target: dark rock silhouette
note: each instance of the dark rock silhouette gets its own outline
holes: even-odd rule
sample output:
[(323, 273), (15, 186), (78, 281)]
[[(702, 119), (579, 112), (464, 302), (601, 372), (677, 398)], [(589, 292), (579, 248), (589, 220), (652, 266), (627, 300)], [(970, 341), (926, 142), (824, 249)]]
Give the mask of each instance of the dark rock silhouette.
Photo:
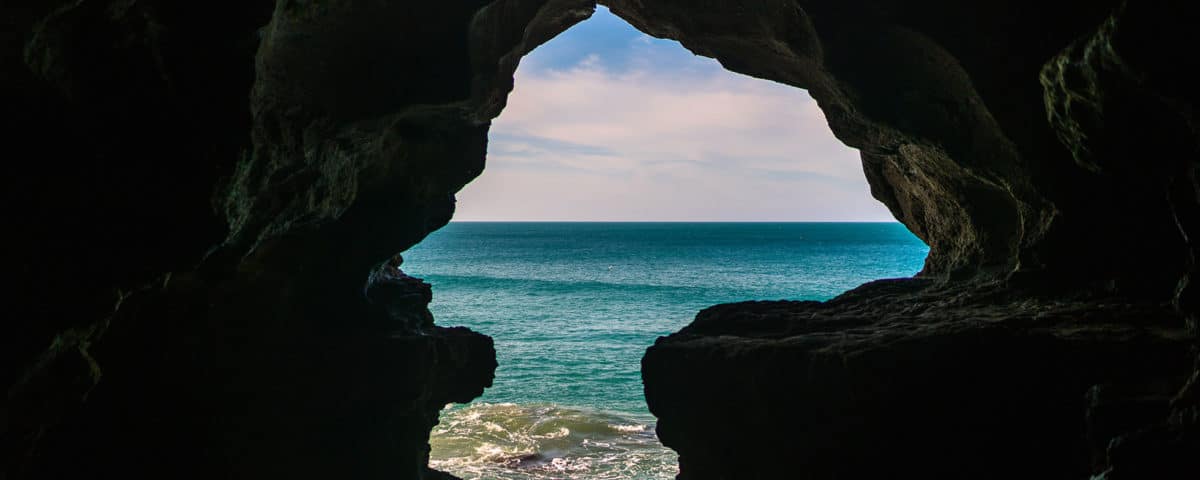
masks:
[(409, 334), (420, 334), (433, 327), (434, 319), (426, 307), (432, 300), (432, 287), (420, 279), (409, 276), (400, 269), (403, 260), (401, 255), (397, 254), (371, 271), (364, 289), (364, 295), (369, 303), (383, 309), (396, 325), (397, 331)]
[[(11, 169), (5, 177), (9, 310), (0, 332), (0, 378), (7, 389), (0, 456), (5, 478), (123, 477), (268, 478), (447, 478), (427, 468), (429, 431), (444, 403), (471, 401), (489, 384), (496, 361), (489, 338), (463, 329), (437, 327), (428, 311), (429, 287), (399, 271), (397, 254), (450, 221), (456, 191), (483, 171), (489, 121), (501, 113), (520, 57), (592, 13), (590, 0), (482, 0), (458, 2), (260, 1), (205, 7), (163, 0), (12, 1), (0, 6), (0, 88)], [(682, 478), (1009, 478), (1197, 478), (1196, 239), (1200, 233), (1195, 35), (1199, 7), (1183, 2), (800, 0), (610, 0), (604, 3), (637, 28), (718, 60), (728, 69), (810, 90), (840, 140), (860, 150), (871, 192), (932, 249), (918, 278), (871, 283), (827, 303), (746, 303), (708, 308), (691, 326), (654, 344), (643, 361), (647, 397), (664, 443), (680, 452)]]
[(1189, 373), (1194, 337), (1180, 327), (1183, 318), (1169, 307), (1012, 294), (999, 286), (945, 290), (911, 281), (878, 281), (827, 302), (760, 302), (715, 306), (700, 313), (693, 324), (651, 346), (642, 363), (646, 394), (663, 442), (681, 453), (682, 478), (872, 478), (899, 471), (930, 478), (1083, 478), (1108, 468), (1104, 455), (1112, 440), (1167, 421), (1171, 397)]

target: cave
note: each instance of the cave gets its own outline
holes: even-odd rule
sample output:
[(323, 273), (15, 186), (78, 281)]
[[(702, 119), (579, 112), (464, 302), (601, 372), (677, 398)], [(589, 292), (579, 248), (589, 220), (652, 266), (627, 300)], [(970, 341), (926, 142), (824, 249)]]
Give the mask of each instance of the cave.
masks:
[[(3, 478), (132, 477), (451, 478), (428, 467), (428, 438), (442, 405), (476, 399), (491, 382), (497, 358), (490, 338), (463, 328), (438, 326), (429, 312), (429, 284), (402, 274), (396, 255), (447, 223), (454, 213), (454, 193), (483, 171), (489, 123), (503, 110), (519, 58), (594, 12), (593, 0), (479, 0), (451, 3), (291, 0), (202, 8), (163, 0), (17, 1), (2, 5), (4, 125), (14, 171), (6, 175), (10, 312), (0, 334), (1, 377), (7, 390), (2, 425)], [(871, 282), (827, 302), (753, 302), (710, 306), (680, 331), (658, 340), (641, 360), (646, 399), (663, 443), (680, 454), (680, 479), (755, 478), (1197, 478), (1200, 474), (1200, 368), (1197, 353), (1196, 237), (1200, 223), (1193, 26), (1200, 20), (1200, 7), (1182, 2), (1009, 2), (766, 0), (728, 1), (610, 0), (599, 2), (638, 29), (717, 60), (728, 70), (809, 90), (838, 139), (859, 151), (872, 194), (931, 248), (923, 270), (913, 278)]]

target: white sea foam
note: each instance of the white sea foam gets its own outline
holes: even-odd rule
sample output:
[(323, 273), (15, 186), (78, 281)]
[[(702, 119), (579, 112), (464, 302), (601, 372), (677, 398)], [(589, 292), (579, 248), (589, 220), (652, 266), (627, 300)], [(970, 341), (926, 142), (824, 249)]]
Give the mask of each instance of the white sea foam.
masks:
[(446, 409), (431, 438), (431, 466), (470, 480), (533, 480), (569, 478), (587, 480), (670, 479), (677, 473), (676, 456), (659, 443), (648, 425), (614, 413), (544, 404), (481, 404)]

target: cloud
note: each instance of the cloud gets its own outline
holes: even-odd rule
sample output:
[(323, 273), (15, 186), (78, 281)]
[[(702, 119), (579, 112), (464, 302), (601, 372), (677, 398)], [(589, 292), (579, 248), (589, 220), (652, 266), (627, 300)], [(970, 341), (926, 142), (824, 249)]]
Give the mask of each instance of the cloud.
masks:
[(611, 155), (615, 153), (612, 149), (604, 146), (590, 145), (526, 134), (520, 134), (493, 130), (489, 137), (490, 148), (488, 152), (492, 155), (535, 155), (547, 152), (553, 152), (564, 154), (585, 156), (600, 155)]
[[(654, 39), (633, 31), (622, 45), (608, 44), (597, 53), (578, 46), (589, 38), (568, 36), (550, 42), (566, 41), (550, 62), (539, 56), (540, 49), (522, 62), (508, 106), (492, 127), (487, 170), (460, 193), (457, 220), (797, 220), (891, 221), (892, 216), (870, 196), (856, 151), (839, 143), (833, 136), (815, 102), (802, 90), (727, 72), (714, 61), (692, 55), (676, 43)], [(562, 51), (578, 53), (569, 63)], [(608, 31), (607, 36), (625, 38)]]

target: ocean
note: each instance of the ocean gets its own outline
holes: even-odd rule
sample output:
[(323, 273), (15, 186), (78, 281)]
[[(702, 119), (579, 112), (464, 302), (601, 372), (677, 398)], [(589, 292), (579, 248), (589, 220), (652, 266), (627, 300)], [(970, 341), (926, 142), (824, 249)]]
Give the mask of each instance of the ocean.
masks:
[(403, 271), (433, 284), (434, 298), (430, 308), (440, 326), (464, 326), (494, 337), (499, 364), (494, 385), (472, 404), (447, 406), (431, 438), (431, 466), (470, 480), (534, 480), (567, 478), (589, 480), (670, 479), (677, 473), (675, 454), (656, 441), (653, 418), (644, 403), (639, 367), (644, 350), (657, 338), (686, 326), (700, 309), (719, 303), (766, 299), (825, 300), (870, 280), (911, 276), (921, 269), (929, 248), (899, 223), (526, 223), (454, 222), (404, 253)]

